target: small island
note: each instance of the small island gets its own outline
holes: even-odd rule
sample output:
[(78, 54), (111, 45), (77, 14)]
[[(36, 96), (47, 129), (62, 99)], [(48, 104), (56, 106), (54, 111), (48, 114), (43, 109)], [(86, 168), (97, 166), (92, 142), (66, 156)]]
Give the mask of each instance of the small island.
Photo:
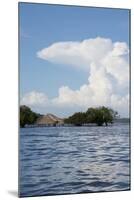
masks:
[(113, 123), (115, 119), (119, 118), (117, 111), (114, 111), (113, 109), (106, 107), (102, 106), (93, 108), (87, 108), (89, 109), (85, 112), (77, 112), (67, 118), (63, 119), (60, 118), (52, 114), (50, 114), (42, 115), (34, 112), (28, 107), (24, 105), (20, 106), (20, 127), (28, 127), (47, 126), (87, 126), (91, 125), (104, 126), (102, 125), (108, 126), (108, 124), (112, 124)]

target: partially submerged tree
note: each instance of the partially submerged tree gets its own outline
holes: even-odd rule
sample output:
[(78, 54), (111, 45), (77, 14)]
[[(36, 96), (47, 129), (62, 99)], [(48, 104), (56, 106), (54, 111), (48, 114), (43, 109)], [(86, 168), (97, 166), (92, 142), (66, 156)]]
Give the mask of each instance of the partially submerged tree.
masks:
[(63, 121), (66, 123), (74, 124), (75, 125), (79, 125), (79, 126), (85, 123), (95, 123), (99, 126), (102, 126), (104, 123), (107, 127), (108, 123), (113, 123), (113, 121), (116, 117), (118, 113), (110, 108), (108, 108), (103, 106), (101, 107), (93, 108), (89, 108), (87, 111), (82, 113), (83, 112), (76, 113), (71, 116)]
[(117, 117), (118, 113), (118, 112), (113, 110), (110, 108), (104, 107), (104, 106), (99, 109), (102, 111), (103, 119), (103, 124), (104, 122), (107, 127), (108, 123), (113, 123), (113, 120)]
[(73, 124), (77, 126), (81, 126), (84, 122), (85, 124), (86, 118), (86, 113), (80, 112), (76, 112), (78, 113), (75, 113), (71, 116), (63, 121), (68, 124)]
[(89, 108), (86, 113), (87, 114), (87, 118), (89, 123), (96, 123), (98, 126), (102, 126), (104, 123), (107, 127), (108, 123), (113, 123), (113, 121), (116, 117), (118, 113), (110, 108), (102, 106), (102, 107), (93, 108)]

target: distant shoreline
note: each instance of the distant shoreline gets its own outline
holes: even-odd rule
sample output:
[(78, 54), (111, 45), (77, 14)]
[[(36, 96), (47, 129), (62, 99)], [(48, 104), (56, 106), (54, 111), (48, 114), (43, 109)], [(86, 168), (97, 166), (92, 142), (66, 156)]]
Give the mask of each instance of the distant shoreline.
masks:
[(102, 106), (96, 107), (93, 108), (93, 107), (88, 108), (87, 111), (83, 112), (77, 112), (67, 118), (60, 118), (55, 115), (51, 113), (48, 113), (44, 115), (42, 115), (38, 113), (33, 112), (30, 108), (24, 105), (20, 106), (20, 127), (24, 127), (28, 128), (33, 127), (62, 127), (87, 126), (105, 126), (103, 125), (107, 126), (113, 124), (114, 122), (127, 123), (131, 120), (128, 118), (119, 118), (118, 112), (110, 108)]

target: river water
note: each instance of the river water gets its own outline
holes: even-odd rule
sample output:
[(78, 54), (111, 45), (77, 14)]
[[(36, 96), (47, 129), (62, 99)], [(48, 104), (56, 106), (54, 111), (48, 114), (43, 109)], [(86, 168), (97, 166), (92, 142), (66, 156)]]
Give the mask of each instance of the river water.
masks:
[(113, 191), (130, 190), (130, 144), (129, 124), (125, 123), (118, 123), (111, 126), (105, 127), (53, 127), (31, 128), (24, 128), (20, 129), (20, 145), (19, 150), (20, 156), (19, 160), (20, 164), (19, 171), (20, 178), (19, 185), (20, 197), (32, 196), (64, 194), (85, 193), (107, 191)]

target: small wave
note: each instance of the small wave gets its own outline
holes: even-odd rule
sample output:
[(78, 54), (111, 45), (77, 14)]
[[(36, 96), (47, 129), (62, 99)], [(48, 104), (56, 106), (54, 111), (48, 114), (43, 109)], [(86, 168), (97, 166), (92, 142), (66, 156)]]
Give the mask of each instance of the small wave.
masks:
[(121, 190), (125, 189), (129, 189), (130, 187), (130, 183), (126, 182), (115, 182), (114, 185), (115, 185), (119, 188), (117, 189), (123, 189)]
[(105, 162), (112, 162), (110, 163), (115, 162), (124, 162), (128, 163), (130, 161), (127, 159), (118, 159), (109, 158), (102, 160)]
[(68, 187), (73, 189), (75, 186), (81, 187), (85, 185), (87, 183), (80, 181), (76, 181), (78, 182), (73, 181), (71, 182), (64, 183), (60, 184), (62, 183), (51, 186), (52, 190), (54, 187), (55, 189), (58, 188), (68, 188)]
[(34, 169), (34, 171), (41, 171), (39, 172), (52, 169), (52, 167), (42, 167)]
[(105, 181), (107, 182), (101, 181), (96, 181), (89, 183), (90, 186), (97, 187), (108, 187), (112, 185), (114, 184), (111, 182), (109, 182)]

